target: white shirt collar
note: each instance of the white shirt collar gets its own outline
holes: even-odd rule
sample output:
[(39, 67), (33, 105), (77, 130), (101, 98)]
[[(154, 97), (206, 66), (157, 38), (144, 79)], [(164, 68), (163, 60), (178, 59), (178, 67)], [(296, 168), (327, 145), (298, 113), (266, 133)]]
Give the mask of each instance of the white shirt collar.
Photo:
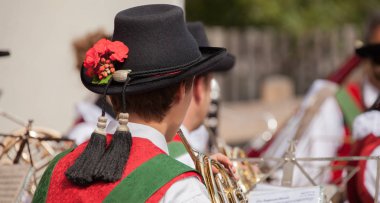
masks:
[[(152, 142), (152, 143), (158, 147), (167, 154), (169, 154), (169, 152), (166, 140), (164, 135), (163, 135), (157, 130), (149, 126), (141, 124), (130, 122), (129, 121), (128, 126), (132, 135), (132, 137), (137, 137), (147, 139)], [(106, 130), (109, 133), (113, 133), (116, 131), (117, 125), (118, 127), (117, 121), (111, 121)]]
[(183, 125), (180, 126), (182, 127), (180, 127), (183, 133), (183, 134), (191, 146), (192, 147), (196, 150), (202, 153), (206, 153), (209, 136), (208, 132), (204, 125), (202, 125), (193, 131), (189, 132), (187, 128)]
[(365, 79), (363, 85), (363, 98), (365, 106), (366, 107), (368, 108), (372, 106), (376, 100), (380, 92), (379, 90), (368, 81), (368, 79)]

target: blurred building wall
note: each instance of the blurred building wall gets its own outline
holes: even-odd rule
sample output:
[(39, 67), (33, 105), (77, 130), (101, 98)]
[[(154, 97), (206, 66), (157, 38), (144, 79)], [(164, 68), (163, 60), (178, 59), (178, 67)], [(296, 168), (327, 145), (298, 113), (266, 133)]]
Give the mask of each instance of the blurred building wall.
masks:
[[(52, 128), (64, 132), (72, 125), (75, 116), (74, 104), (91, 94), (81, 84), (78, 72), (75, 69), (75, 57), (72, 46), (72, 40), (103, 27), (108, 33), (112, 33), (114, 15), (119, 11), (134, 6), (151, 3), (167, 3), (183, 6), (183, 0), (114, 0), (110, 1), (102, 0), (34, 0), (30, 1), (20, 0), (0, 0), (0, 50), (9, 49), (12, 56), (0, 58), (0, 89), (2, 93), (0, 99), (0, 110), (5, 111), (25, 120), (34, 119), (36, 125)], [(5, 133), (19, 127), (0, 117), (0, 132)]]
[(314, 80), (320, 78), (325, 78), (344, 63), (347, 58), (353, 55), (355, 42), (356, 40), (360, 39), (358, 30), (353, 25), (347, 25), (343, 27), (335, 29), (331, 31), (311, 30), (303, 35), (296, 37), (270, 29), (257, 29), (253, 27), (248, 27), (244, 29), (213, 27), (207, 27), (208, 35), (211, 45), (226, 47), (229, 52), (233, 53), (236, 57), (236, 62), (235, 67), (232, 71), (217, 77), (220, 83), (222, 92), (222, 99), (229, 101), (238, 101), (255, 99), (260, 96), (261, 84), (267, 76), (278, 74), (287, 76), (294, 81), (297, 94), (301, 95), (305, 93)]

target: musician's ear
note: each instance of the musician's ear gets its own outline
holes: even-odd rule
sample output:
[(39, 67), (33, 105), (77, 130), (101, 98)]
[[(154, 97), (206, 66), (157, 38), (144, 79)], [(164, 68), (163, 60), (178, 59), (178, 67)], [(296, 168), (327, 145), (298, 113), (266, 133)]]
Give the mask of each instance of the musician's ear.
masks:
[(200, 76), (198, 76), (194, 79), (193, 88), (193, 102), (195, 102), (197, 104), (201, 103), (203, 96), (204, 82), (203, 84), (204, 77)]

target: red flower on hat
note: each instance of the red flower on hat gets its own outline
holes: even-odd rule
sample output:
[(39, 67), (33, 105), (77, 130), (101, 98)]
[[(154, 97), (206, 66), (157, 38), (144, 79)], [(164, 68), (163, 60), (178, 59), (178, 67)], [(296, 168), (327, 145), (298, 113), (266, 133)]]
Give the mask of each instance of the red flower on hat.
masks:
[(113, 53), (110, 57), (111, 60), (116, 60), (122, 62), (123, 62), (125, 57), (123, 56), (127, 56), (127, 55), (129, 51), (128, 47), (123, 44), (123, 43), (119, 41), (115, 41), (115, 42), (109, 45), (109, 48)]
[(124, 62), (124, 59), (128, 58), (129, 48), (123, 43), (119, 41), (115, 41), (113, 42), (106, 39), (101, 39), (91, 48), (86, 52), (86, 56), (83, 65), (86, 69), (86, 75), (93, 78), (92, 83), (97, 84), (106, 84), (111, 77), (111, 76), (115, 71), (114, 62)]

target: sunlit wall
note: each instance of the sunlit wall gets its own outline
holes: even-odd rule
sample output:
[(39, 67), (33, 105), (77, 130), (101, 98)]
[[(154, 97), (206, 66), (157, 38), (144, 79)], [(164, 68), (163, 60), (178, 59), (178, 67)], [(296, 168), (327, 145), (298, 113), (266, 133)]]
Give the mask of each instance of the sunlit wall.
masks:
[[(15, 115), (21, 119), (34, 119), (37, 125), (52, 128), (64, 132), (72, 125), (75, 115), (74, 104), (91, 94), (81, 84), (78, 72), (75, 69), (75, 57), (72, 46), (72, 41), (76, 38), (83, 36), (87, 33), (102, 28), (109, 33), (112, 33), (114, 15), (119, 11), (134, 6), (151, 3), (168, 3), (182, 6), (184, 0), (114, 0), (110, 1), (100, 0), (0, 0), (0, 50), (6, 49), (11, 51), (11, 57), (0, 57), (0, 88), (2, 93), (0, 99), (0, 110)], [(0, 132), (5, 133), (19, 127), (18, 126), (0, 117)]]

